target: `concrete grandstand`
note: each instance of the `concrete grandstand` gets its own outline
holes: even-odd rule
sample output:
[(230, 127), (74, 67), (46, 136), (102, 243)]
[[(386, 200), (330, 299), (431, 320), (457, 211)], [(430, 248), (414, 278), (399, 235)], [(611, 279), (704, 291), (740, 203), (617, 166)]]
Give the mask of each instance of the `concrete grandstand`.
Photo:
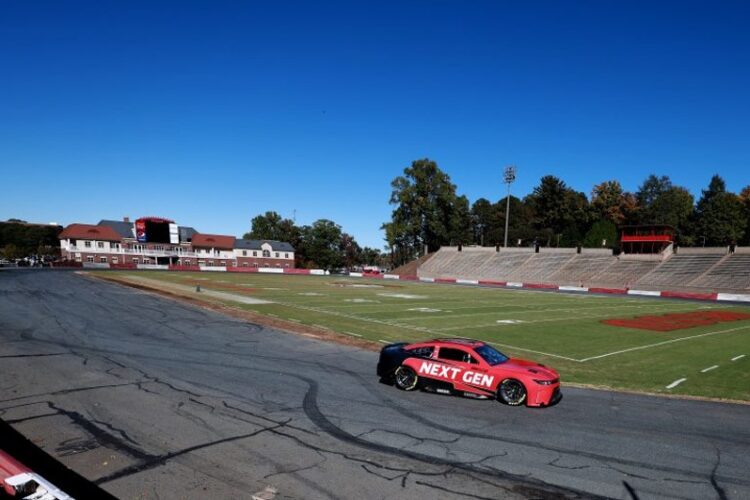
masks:
[(674, 252), (671, 246), (657, 254), (623, 254), (616, 256), (608, 249), (581, 249), (580, 254), (575, 248), (557, 249), (512, 248), (464, 247), (444, 247), (418, 267), (416, 273), (420, 278), (441, 279), (491, 280), (563, 286), (608, 287), (637, 287), (644, 290), (686, 289), (711, 292), (747, 292), (750, 288), (750, 248), (717, 247), (713, 248), (681, 248)]

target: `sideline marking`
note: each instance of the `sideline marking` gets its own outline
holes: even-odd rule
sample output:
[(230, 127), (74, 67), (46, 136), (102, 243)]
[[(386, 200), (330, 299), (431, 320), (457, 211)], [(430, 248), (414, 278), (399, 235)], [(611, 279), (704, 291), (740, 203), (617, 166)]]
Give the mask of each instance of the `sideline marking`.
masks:
[(731, 361), (736, 361), (745, 357), (747, 355), (743, 354), (738, 356), (737, 356), (731, 359)]
[(584, 362), (602, 358), (623, 353), (646, 349), (692, 339), (720, 334), (749, 329), (750, 325), (729, 329), (705, 333), (692, 336), (679, 338), (642, 346), (635, 347), (582, 359), (577, 361)]
[(701, 370), (701, 373), (705, 373), (715, 369), (719, 367), (719, 365), (714, 365), (707, 368)]
[(378, 339), (378, 343), (379, 342), (386, 344), (390, 344), (392, 342), (380, 339)]
[(351, 332), (345, 331), (341, 332), (348, 335), (359, 337), (362, 337), (362, 335)]
[(686, 378), (683, 378), (679, 379), (666, 386), (667, 389), (671, 389), (677, 386), (687, 380)]

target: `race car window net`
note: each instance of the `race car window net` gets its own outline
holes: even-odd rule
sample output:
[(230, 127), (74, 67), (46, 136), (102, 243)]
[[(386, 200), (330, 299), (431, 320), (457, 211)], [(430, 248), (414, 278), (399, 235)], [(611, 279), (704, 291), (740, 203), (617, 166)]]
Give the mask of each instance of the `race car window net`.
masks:
[(475, 350), (488, 364), (492, 366), (500, 364), (506, 362), (509, 358), (497, 350), (490, 346), (485, 344), (479, 347), (475, 348)]

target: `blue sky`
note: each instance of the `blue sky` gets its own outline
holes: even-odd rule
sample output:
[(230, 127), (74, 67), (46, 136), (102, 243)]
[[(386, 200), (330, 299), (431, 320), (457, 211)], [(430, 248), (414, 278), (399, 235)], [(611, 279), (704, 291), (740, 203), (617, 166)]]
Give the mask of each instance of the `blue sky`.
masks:
[(725, 2), (423, 2), (45, 2), (9, 1), (0, 2), (0, 220), (15, 217), (37, 222), (96, 222), (100, 219), (154, 215), (169, 217), (205, 232), (243, 234), (254, 215), (272, 209), (305, 225), (321, 217), (336, 220), (363, 245), (383, 247), (380, 224), (390, 218), (390, 181), (416, 158), (434, 158), (469, 199), (503, 197), (502, 166), (514, 162), (519, 169), (514, 194), (527, 194), (546, 173), (559, 176), (575, 189), (589, 193), (593, 184), (616, 177), (631, 191), (650, 173), (666, 175), (698, 196), (715, 172), (736, 192), (750, 182), (750, 2)]

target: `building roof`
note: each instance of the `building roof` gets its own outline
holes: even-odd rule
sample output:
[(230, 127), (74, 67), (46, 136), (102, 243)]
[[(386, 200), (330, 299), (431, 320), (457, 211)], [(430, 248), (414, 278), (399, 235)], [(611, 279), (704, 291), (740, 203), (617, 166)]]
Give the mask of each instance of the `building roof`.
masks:
[(182, 243), (191, 241), (193, 237), (197, 232), (194, 228), (190, 227), (182, 226), (178, 226), (179, 240)]
[(122, 238), (118, 232), (111, 227), (105, 225), (101, 226), (97, 225), (81, 224), (70, 224), (62, 231), (58, 237), (60, 239), (74, 239), (110, 241), (121, 241)]
[(195, 233), (192, 237), (192, 246), (195, 247), (209, 248), (226, 249), (234, 249), (235, 236), (218, 235)]
[(134, 225), (132, 222), (128, 222), (115, 220), (101, 220), (98, 224), (98, 226), (106, 226), (110, 227), (116, 231), (122, 238), (135, 238), (134, 229)]
[(241, 239), (235, 239), (234, 248), (238, 249), (261, 250), (264, 243), (266, 243), (270, 245), (274, 251), (294, 252), (294, 249), (291, 244), (284, 242), (273, 240), (263, 240)]

